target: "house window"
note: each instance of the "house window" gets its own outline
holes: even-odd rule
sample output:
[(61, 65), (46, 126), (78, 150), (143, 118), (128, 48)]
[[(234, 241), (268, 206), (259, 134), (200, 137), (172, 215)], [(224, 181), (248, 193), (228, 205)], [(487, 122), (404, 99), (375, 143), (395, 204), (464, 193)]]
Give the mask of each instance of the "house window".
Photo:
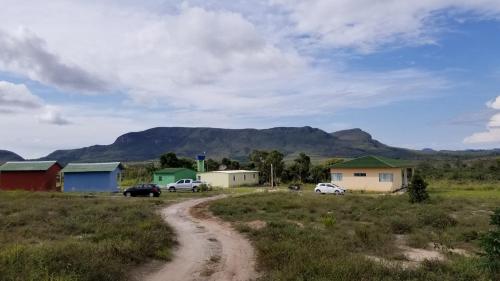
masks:
[(332, 172), (331, 177), (332, 182), (335, 182), (342, 181), (343, 177), (343, 174), (341, 173), (333, 173)]
[(233, 176), (233, 181), (235, 181), (235, 176)]
[(253, 176), (254, 180), (256, 176), (254, 172)]
[(393, 182), (393, 174), (391, 173), (379, 173), (379, 182)]
[(366, 173), (354, 173), (354, 177), (366, 177)]
[(244, 175), (244, 180), (246, 180), (246, 175)]
[(162, 181), (163, 180), (162, 176), (160, 176), (158, 177), (159, 181)]

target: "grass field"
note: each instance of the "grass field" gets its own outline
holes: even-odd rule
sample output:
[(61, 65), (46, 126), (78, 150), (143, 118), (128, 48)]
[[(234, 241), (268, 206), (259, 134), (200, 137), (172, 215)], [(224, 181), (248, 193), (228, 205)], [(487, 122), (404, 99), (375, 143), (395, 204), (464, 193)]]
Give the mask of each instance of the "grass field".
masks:
[(0, 281), (13, 280), (55, 280), (59, 281), (76, 280), (100, 281), (105, 280), (126, 280), (129, 272), (133, 267), (153, 259), (168, 260), (171, 255), (171, 248), (175, 244), (173, 232), (162, 220), (156, 210), (170, 202), (195, 196), (207, 196), (212, 193), (168, 193), (159, 198), (125, 198), (120, 195), (98, 194), (94, 196), (79, 194), (47, 193), (13, 192), (0, 192)]
[(440, 196), (449, 197), (467, 197), (474, 198), (495, 199), (500, 200), (500, 182), (476, 181), (461, 181), (439, 180), (435, 180), (430, 182), (429, 187), (429, 192)]
[[(392, 195), (350, 194), (342, 197), (314, 195), (309, 188), (300, 193), (285, 192), (256, 194), (224, 199), (213, 203), (210, 208), (213, 213), (232, 222), (253, 241), (258, 253), (258, 265), (264, 273), (262, 280), (456, 280), (494, 280), (490, 273), (483, 269), (482, 260), (478, 257), (480, 234), (489, 229), (489, 217), (495, 207), (499, 207), (498, 190), (486, 190), (490, 196), (484, 196), (483, 191), (471, 190), (467, 192), (479, 192), (479, 196), (462, 196), (464, 190), (450, 188), (446, 193), (431, 189), (431, 201), (424, 204), (408, 204), (407, 195)], [(404, 266), (409, 263), (405, 250), (398, 244), (403, 238), (406, 248), (438, 251), (445, 259), (441, 261), (424, 261), (418, 266)], [(453, 248), (465, 251), (469, 256), (452, 253)], [(374, 261), (373, 257), (385, 263)]]

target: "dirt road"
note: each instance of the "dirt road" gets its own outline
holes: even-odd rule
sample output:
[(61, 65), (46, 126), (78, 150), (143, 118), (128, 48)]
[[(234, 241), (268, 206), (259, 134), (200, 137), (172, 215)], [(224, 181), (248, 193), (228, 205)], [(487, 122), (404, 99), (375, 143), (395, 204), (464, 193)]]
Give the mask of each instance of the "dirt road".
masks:
[(241, 281), (254, 280), (257, 276), (255, 269), (255, 260), (254, 251), (249, 241), (236, 231), (232, 229), (230, 225), (209, 215), (200, 216), (200, 215), (193, 216), (193, 207), (221, 198), (224, 196), (188, 200), (170, 206), (161, 211), (165, 221), (175, 229), (179, 245), (178, 249), (174, 252), (174, 257), (172, 261), (166, 264), (159, 270), (143, 278), (147, 281), (188, 281), (193, 280)]

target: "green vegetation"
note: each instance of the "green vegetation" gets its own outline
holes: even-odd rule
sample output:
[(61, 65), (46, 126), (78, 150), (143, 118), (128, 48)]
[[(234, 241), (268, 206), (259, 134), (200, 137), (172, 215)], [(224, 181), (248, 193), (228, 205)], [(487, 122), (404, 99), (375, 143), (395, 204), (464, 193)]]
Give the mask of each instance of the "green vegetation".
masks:
[[(480, 244), (481, 234), (489, 229), (489, 217), (493, 209), (498, 206), (498, 200), (484, 198), (444, 197), (432, 194), (429, 200), (421, 204), (410, 204), (407, 195), (396, 196), (392, 195), (350, 194), (343, 196), (320, 196), (308, 191), (303, 193), (288, 192), (255, 194), (225, 199), (212, 203), (210, 208), (213, 213), (232, 222), (253, 241), (258, 253), (258, 265), (264, 273), (262, 280), (453, 280), (491, 280), (491, 277), (477, 253), (481, 251)], [(443, 250), (445, 258), (443, 261), (431, 260), (425, 261), (419, 266), (404, 267), (403, 264), (408, 262), (403, 248), (399, 244), (402, 239), (407, 247)], [(246, 223), (257, 220), (266, 222), (266, 227), (259, 229), (252, 228)], [(390, 266), (376, 261), (372, 257), (389, 261), (397, 261), (401, 263)], [(466, 256), (450, 253), (450, 249), (462, 249), (471, 255)]]
[(458, 157), (453, 160), (429, 161), (423, 161), (417, 166), (417, 170), (429, 180), (445, 180), (459, 182), (469, 181), (493, 182), (500, 181), (500, 158), (471, 159), (467, 160)]
[(174, 245), (172, 230), (164, 224), (156, 209), (165, 202), (160, 199), (140, 198), (124, 198), (115, 196), (97, 197), (51, 193), (0, 192), (0, 279), (6, 281), (13, 280), (96, 280), (126, 280), (131, 267), (144, 263), (152, 259), (168, 260), (171, 256), (170, 248)]
[(494, 182), (484, 181), (462, 180), (459, 181), (455, 180), (434, 180), (430, 179), (429, 182), (428, 192), (434, 195), (445, 197), (453, 197), (457, 198), (461, 197), (468, 198), (472, 197), (475, 198), (480, 198), (494, 200), (492, 199), (500, 200), (500, 181)]
[(429, 196), (426, 189), (428, 185), (423, 179), (420, 175), (416, 174), (418, 175), (414, 175), (408, 188), (408, 191), (410, 203), (419, 203), (425, 201), (429, 198)]
[(486, 254), (485, 256), (488, 267), (494, 279), (500, 279), (500, 207), (494, 211), (496, 212), (491, 216), (491, 225), (494, 228), (484, 235), (481, 240), (484, 250)]

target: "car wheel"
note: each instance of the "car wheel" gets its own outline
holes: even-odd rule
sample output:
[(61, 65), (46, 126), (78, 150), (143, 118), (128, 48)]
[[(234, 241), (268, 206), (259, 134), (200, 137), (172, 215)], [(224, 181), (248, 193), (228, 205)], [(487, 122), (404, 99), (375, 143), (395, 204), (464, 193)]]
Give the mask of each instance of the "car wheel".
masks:
[(175, 192), (176, 191), (174, 187), (170, 187), (169, 190), (169, 192)]
[(318, 189), (314, 191), (317, 193), (321, 193), (321, 190)]
[(195, 186), (192, 190), (193, 194), (195, 192), (197, 192), (197, 188)]
[(154, 193), (150, 192), (149, 195), (149, 197), (154, 197)]
[(130, 192), (126, 192), (125, 195), (127, 197), (131, 197), (131, 193)]

